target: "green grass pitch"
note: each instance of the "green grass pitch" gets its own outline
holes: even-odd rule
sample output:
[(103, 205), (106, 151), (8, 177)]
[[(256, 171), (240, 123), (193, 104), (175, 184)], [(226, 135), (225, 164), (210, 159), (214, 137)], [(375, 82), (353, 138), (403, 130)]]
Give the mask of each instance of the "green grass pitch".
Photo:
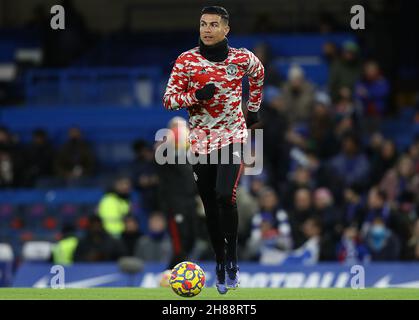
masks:
[(405, 289), (399, 288), (377, 289), (342, 289), (338, 288), (326, 289), (287, 289), (265, 288), (240, 288), (234, 291), (230, 291), (225, 295), (219, 295), (214, 288), (205, 288), (198, 296), (191, 298), (185, 298), (179, 297), (169, 288), (158, 288), (154, 289), (136, 288), (101, 288), (79, 289), (54, 289), (10, 288), (0, 288), (0, 300), (9, 299), (15, 299), (22, 300), (26, 299), (35, 300), (175, 300), (173, 299), (190, 300), (366, 300), (419, 300), (419, 289)]

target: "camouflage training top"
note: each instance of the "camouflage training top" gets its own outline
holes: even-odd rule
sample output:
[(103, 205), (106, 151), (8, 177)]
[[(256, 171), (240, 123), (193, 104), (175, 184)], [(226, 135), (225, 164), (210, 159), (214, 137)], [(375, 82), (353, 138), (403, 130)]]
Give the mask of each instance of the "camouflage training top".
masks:
[[(178, 110), (182, 108), (187, 108), (189, 115), (189, 124), (190, 128), (189, 141), (193, 152), (204, 154), (236, 142), (246, 142), (247, 134), (245, 119), (241, 108), (242, 100), (242, 78), (248, 75), (249, 83), (249, 99), (247, 105), (248, 110), (255, 112), (259, 109), (262, 98), (262, 90), (264, 75), (264, 67), (257, 57), (250, 51), (242, 48), (238, 49), (230, 47), (227, 58), (221, 62), (212, 62), (200, 55), (199, 46), (183, 53), (178, 57), (172, 70), (164, 96), (163, 101), (165, 108), (171, 110)], [(214, 97), (209, 100), (198, 101), (195, 96), (195, 91), (209, 83), (213, 83), (216, 87)]]

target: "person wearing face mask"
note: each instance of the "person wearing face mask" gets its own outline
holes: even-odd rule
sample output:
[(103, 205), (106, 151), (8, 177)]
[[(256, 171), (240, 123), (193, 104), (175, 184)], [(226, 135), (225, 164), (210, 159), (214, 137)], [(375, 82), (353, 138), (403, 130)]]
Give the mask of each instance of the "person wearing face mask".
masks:
[(404, 214), (403, 212), (392, 207), (387, 195), (383, 190), (377, 187), (374, 187), (369, 190), (368, 194), (364, 221), (362, 227), (362, 231), (364, 235), (369, 231), (375, 219), (380, 218), (385, 224), (397, 237), (401, 244), (401, 256), (405, 257), (406, 251), (406, 246), (410, 233), (410, 222), (408, 214)]
[(125, 177), (120, 177), (115, 180), (112, 190), (104, 195), (100, 201), (98, 207), (98, 214), (101, 218), (103, 222), (104, 228), (106, 231), (115, 237), (119, 237), (124, 230), (124, 219), (130, 212), (130, 198), (132, 186), (129, 178)]
[(161, 212), (155, 211), (150, 216), (148, 222), (148, 232), (142, 237), (138, 240), (134, 250), (134, 255), (139, 258), (147, 262), (163, 262), (167, 263), (169, 260), (171, 255), (172, 247), (169, 234), (167, 228), (167, 224), (165, 216)]
[(398, 238), (393, 234), (391, 230), (386, 227), (385, 223), (382, 218), (378, 217), (373, 220), (366, 237), (366, 242), (368, 247), (368, 251), (370, 252), (372, 261), (391, 261), (398, 260), (400, 256), (400, 242)]

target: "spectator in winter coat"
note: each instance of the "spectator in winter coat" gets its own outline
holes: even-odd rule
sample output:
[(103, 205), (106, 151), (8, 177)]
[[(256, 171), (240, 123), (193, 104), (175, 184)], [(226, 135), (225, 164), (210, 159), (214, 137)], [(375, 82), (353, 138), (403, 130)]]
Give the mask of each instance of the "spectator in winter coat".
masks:
[(400, 255), (400, 242), (399, 240), (390, 229), (386, 227), (385, 223), (382, 218), (378, 217), (373, 220), (370, 230), (367, 235), (366, 240), (367, 245), (369, 250), (371, 254), (372, 261), (391, 261), (398, 260)]
[(362, 66), (359, 57), (359, 48), (357, 44), (351, 41), (349, 41), (344, 43), (342, 50), (341, 58), (334, 61), (335, 62), (331, 65), (329, 77), (329, 89), (333, 104), (339, 100), (342, 90), (353, 92), (354, 86), (359, 79), (361, 75), (362, 70)]
[(330, 160), (329, 166), (332, 172), (331, 174), (332, 179), (336, 180), (337, 178), (339, 184), (343, 184), (344, 187), (349, 185), (365, 183), (369, 173), (369, 163), (366, 155), (362, 152), (358, 136), (353, 133), (346, 133), (342, 142), (342, 152)]
[(286, 81), (281, 89), (281, 90), (291, 127), (305, 123), (308, 121), (311, 114), (315, 97), (315, 93), (313, 85), (305, 79), (304, 72), (300, 66), (296, 65), (290, 67), (287, 83)]
[(361, 103), (364, 114), (369, 117), (380, 117), (385, 114), (387, 107), (387, 100), (390, 88), (389, 89), (389, 84), (382, 74), (378, 65), (375, 61), (369, 61), (364, 66), (364, 71), (363, 78), (355, 84), (355, 98)]

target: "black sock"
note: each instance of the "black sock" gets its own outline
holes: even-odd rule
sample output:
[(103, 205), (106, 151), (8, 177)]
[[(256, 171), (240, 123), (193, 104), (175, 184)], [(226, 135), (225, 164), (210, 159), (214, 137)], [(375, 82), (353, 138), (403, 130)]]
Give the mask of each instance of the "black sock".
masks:
[(222, 224), (224, 231), (224, 237), (225, 241), (224, 245), (226, 250), (226, 264), (234, 263), (232, 264), (237, 266), (237, 259), (238, 261), (237, 253), (238, 231), (238, 214), (237, 207), (235, 202), (231, 201), (231, 198), (226, 198), (229, 200), (219, 198), (218, 202), (221, 216)]
[(233, 235), (227, 235), (226, 238), (226, 265), (228, 266), (232, 265), (231, 264), (236, 267), (238, 258), (237, 255), (237, 234)]
[(213, 248), (215, 255), (216, 263), (219, 264), (225, 265), (225, 246), (224, 242), (223, 235), (220, 231), (221, 227), (220, 216), (217, 208), (215, 204), (204, 204), (205, 208), (206, 217), (206, 221), (209, 238)]
[(218, 280), (222, 283), (225, 281), (225, 264), (223, 263), (217, 263), (216, 268), (216, 275)]

